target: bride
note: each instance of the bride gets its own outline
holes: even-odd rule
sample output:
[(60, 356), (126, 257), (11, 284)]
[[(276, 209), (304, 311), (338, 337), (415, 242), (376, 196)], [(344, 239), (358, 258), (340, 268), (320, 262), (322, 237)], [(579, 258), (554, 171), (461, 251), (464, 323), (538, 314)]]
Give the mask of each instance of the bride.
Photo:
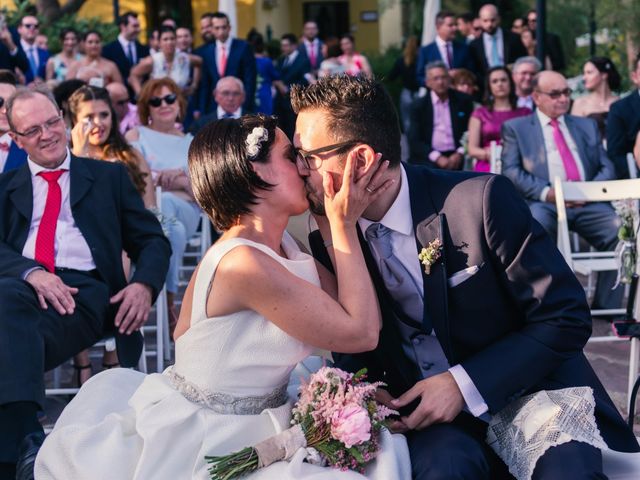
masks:
[[(42, 447), (36, 462), (36, 479), (159, 479), (208, 478), (205, 455), (221, 456), (252, 445), (289, 427), (291, 405), (285, 392), (290, 374), (296, 364), (318, 349), (346, 352), (370, 351), (377, 344), (381, 321), (378, 304), (358, 243), (355, 224), (363, 209), (391, 185), (379, 181), (388, 164), (355, 179), (355, 159), (349, 155), (339, 191), (329, 176), (324, 179), (325, 205), (330, 223), (337, 274), (336, 280), (306, 253), (302, 253), (285, 229), (289, 216), (301, 214), (308, 207), (303, 180), (298, 173), (295, 150), (272, 117), (248, 116), (238, 119), (226, 119), (207, 125), (194, 140), (189, 150), (189, 166), (195, 198), (223, 235), (204, 257), (187, 287), (176, 331), (176, 363), (162, 374), (147, 375), (126, 369), (108, 370), (90, 379), (64, 411)], [(366, 471), (367, 479), (410, 478), (409, 457), (404, 437), (384, 431), (379, 455)], [(306, 452), (301, 448), (289, 462), (278, 462), (253, 474), (251, 479), (358, 479), (362, 475), (304, 463)]]

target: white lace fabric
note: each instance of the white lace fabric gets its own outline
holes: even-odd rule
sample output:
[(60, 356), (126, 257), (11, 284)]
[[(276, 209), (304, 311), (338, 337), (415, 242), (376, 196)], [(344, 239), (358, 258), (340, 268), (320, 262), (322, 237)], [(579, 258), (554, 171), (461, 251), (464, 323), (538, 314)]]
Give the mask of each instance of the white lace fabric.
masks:
[(591, 387), (574, 387), (552, 391), (542, 391), (521, 398), (510, 404), (493, 417), (488, 428), (487, 442), (509, 468), (510, 473), (520, 480), (530, 480), (538, 459), (550, 448), (572, 441), (580, 441), (601, 449), (608, 449), (601, 436), (595, 420), (595, 401)]

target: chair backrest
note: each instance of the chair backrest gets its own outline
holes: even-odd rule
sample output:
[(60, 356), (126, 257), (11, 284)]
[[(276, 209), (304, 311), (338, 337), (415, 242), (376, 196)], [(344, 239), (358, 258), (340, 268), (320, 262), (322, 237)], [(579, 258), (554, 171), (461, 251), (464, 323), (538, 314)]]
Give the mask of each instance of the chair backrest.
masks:
[(580, 182), (564, 182), (557, 176), (554, 181), (558, 222), (558, 247), (567, 262), (571, 266), (571, 251), (565, 201), (583, 202), (610, 202), (616, 200), (633, 199), (640, 200), (640, 179)]
[(502, 152), (502, 146), (498, 145), (496, 141), (490, 141), (490, 173), (501, 174), (502, 168), (501, 154)]
[(638, 178), (638, 170), (633, 153), (628, 153), (626, 157), (630, 178), (633, 179)]

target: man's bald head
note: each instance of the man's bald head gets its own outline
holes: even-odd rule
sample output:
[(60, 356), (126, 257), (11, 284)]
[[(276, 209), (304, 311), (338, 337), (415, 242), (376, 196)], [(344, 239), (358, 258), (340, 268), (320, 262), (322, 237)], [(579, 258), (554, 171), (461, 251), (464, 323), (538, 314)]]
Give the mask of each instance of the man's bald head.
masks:
[(243, 83), (237, 78), (232, 76), (228, 76), (220, 79), (217, 83), (214, 92), (214, 98), (217, 104), (227, 113), (234, 113), (241, 107), (245, 99), (245, 95)]
[(119, 121), (120, 121), (127, 115), (129, 108), (129, 94), (127, 89), (123, 83), (113, 82), (106, 86), (113, 108)]
[(500, 16), (498, 10), (496, 6), (492, 4), (484, 4), (479, 11), (479, 16), (481, 24), (483, 31), (491, 35), (493, 35), (499, 26), (500, 24)]
[(565, 77), (559, 73), (552, 71), (542, 71), (535, 76), (532, 83), (533, 88), (533, 92), (532, 96), (535, 103), (541, 112), (553, 119), (557, 118), (567, 113), (570, 107), (571, 95), (571, 90), (569, 88)]

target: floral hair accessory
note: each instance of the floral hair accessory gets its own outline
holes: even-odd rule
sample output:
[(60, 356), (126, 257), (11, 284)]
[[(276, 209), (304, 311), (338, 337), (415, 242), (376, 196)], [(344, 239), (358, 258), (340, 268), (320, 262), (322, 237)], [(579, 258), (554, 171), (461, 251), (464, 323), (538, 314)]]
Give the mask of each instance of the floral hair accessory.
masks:
[(266, 128), (262, 127), (254, 127), (251, 133), (246, 137), (245, 143), (247, 150), (248, 155), (251, 159), (256, 158), (260, 151), (261, 146), (262, 142), (268, 140), (268, 132)]
[(424, 268), (425, 273), (428, 275), (430, 274), (431, 267), (436, 263), (441, 256), (442, 245), (441, 240), (437, 238), (429, 243), (427, 247), (423, 248), (419, 254), (418, 257)]

